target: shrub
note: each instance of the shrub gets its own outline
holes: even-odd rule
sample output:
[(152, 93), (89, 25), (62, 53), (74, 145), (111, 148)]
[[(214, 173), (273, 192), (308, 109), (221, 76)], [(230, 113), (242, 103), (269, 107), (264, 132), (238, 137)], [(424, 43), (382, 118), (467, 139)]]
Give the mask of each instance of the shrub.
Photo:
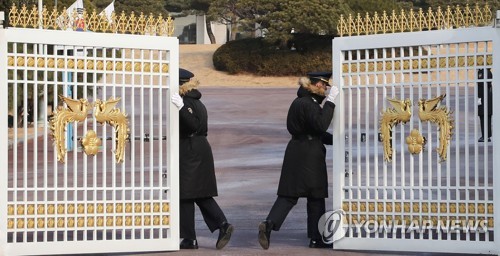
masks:
[(214, 52), (213, 59), (213, 63), (216, 70), (223, 71), (233, 74), (248, 73), (263, 76), (301, 76), (308, 72), (322, 70), (332, 70), (332, 36), (324, 36), (295, 34), (293, 39), (284, 46), (267, 42), (264, 38), (250, 38), (233, 41), (231, 41), (220, 47)]

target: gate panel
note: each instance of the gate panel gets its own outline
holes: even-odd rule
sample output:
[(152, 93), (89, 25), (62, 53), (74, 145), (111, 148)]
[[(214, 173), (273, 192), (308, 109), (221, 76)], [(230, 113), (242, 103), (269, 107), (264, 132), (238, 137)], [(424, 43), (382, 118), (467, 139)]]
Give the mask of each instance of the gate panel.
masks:
[(0, 254), (13, 255), (151, 251), (177, 250), (179, 242), (178, 211), (178, 162), (171, 159), (178, 159), (178, 110), (169, 102), (171, 91), (178, 91), (178, 40), (174, 38), (130, 35), (24, 29), (0, 29), (0, 71), (0, 81), (5, 93), (0, 105), (3, 118), (1, 122), (0, 195)]
[[(478, 98), (477, 83), (492, 83), (494, 88), (499, 83), (490, 77), (478, 78), (478, 71), (500, 67), (493, 58), (494, 40), (498, 40), (496, 30), (491, 28), (466, 29), (338, 38), (333, 41), (334, 82), (339, 85), (342, 91), (334, 121), (334, 209), (345, 210), (346, 236), (334, 243), (334, 248), (347, 249), (488, 253), (498, 252), (494, 234), (495, 220), (498, 211), (494, 211), (494, 195), (497, 190), (498, 179), (493, 170), (499, 169), (498, 161), (492, 159), (499, 140), (478, 144), (481, 131), (477, 106)], [(487, 105), (489, 95), (485, 95), (482, 103)], [(497, 105), (493, 104), (494, 113), (500, 111)], [(493, 118), (493, 126), (498, 125), (498, 120)]]

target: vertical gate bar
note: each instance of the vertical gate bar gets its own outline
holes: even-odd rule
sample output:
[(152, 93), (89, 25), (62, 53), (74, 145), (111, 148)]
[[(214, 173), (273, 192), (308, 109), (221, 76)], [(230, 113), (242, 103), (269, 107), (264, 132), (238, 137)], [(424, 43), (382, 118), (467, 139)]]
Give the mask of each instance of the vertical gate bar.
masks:
[[(344, 86), (348, 96), (348, 105), (347, 105), (349, 113), (347, 117), (347, 138), (341, 138), (348, 143), (347, 150), (341, 152), (345, 157), (348, 153), (348, 167), (349, 175), (348, 180), (350, 188), (349, 189), (349, 198), (352, 199), (353, 197), (353, 185), (359, 185), (358, 176), (359, 178), (359, 173), (355, 173), (353, 166), (353, 148), (352, 141), (353, 133), (352, 135), (353, 119), (353, 89), (352, 84), (353, 86), (353, 80), (351, 72), (351, 65), (350, 61), (352, 58), (352, 51), (348, 51), (343, 54), (347, 53), (347, 61), (345, 61), (345, 55), (341, 57), (342, 63), (346, 63), (342, 65), (347, 65), (347, 75), (346, 73), (347, 80), (347, 84)], [(353, 184), (354, 173), (356, 176), (356, 180)]]
[[(455, 144), (455, 166), (461, 166), (460, 147), (460, 138), (461, 130), (460, 125), (455, 125), (454, 130), (456, 143)], [(459, 78), (461, 70), (455, 67), (457, 74), (456, 73), (455, 92), (456, 95), (460, 95), (460, 89), (461, 83)], [(448, 178), (447, 176), (447, 181), (449, 189), (447, 190), (451, 191), (459, 184), (451, 185), (451, 179), (452, 175), (456, 175), (456, 171), (452, 174), (452, 170), (448, 170), (447, 172)], [(456, 43), (452, 45), (455, 49), (454, 59), (457, 64), (460, 57), (460, 45)], [(454, 116), (454, 120), (460, 120), (460, 111), (455, 111)], [(465, 122), (465, 143), (468, 139), (467, 133), (468, 134), (467, 122)], [(455, 109), (460, 110), (460, 102), (458, 99), (455, 103)], [(469, 147), (464, 147), (465, 156), (468, 157)], [(465, 120), (468, 120), (467, 108), (465, 114)], [(447, 199), (448, 202), (453, 199), (450, 194)], [(468, 86), (467, 80), (464, 87)], [(449, 204), (446, 205), (449, 207)]]
[[(153, 191), (152, 195), (152, 199), (156, 202), (160, 202), (163, 191), (162, 192), (163, 174), (164, 169), (163, 162), (163, 128), (163, 110), (164, 106), (163, 95), (164, 88), (162, 75), (160, 74), (151, 75), (158, 79), (158, 93), (156, 94), (157, 98), (156, 99), (159, 107), (156, 114), (158, 117), (156, 123), (158, 130), (158, 136), (159, 140), (157, 141), (158, 153), (158, 162), (157, 164), (158, 168), (158, 172), (154, 172), (151, 176), (153, 179), (151, 183), (153, 188), (157, 191), (159, 190), (159, 195)], [(153, 59), (153, 62), (157, 62), (161, 66), (163, 54), (163, 50), (158, 50), (157, 57)], [(151, 67), (153, 67), (155, 63), (151, 63)]]
[[(492, 188), (492, 184), (500, 184), (496, 182), (490, 183), (489, 166), (489, 160), (484, 162), (488, 162), (488, 168), (483, 169), (484, 181), (484, 185), (489, 189), (485, 189), (484, 194), (485, 192), (485, 201), (492, 202), (490, 201), (495, 201), (495, 197), (491, 198), (490, 197), (489, 188)], [(493, 48), (495, 48), (498, 41), (498, 36), (493, 42), (491, 41), (485, 42), (485, 54), (491, 54), (491, 56), (494, 51), (493, 52)], [(497, 180), (494, 178), (498, 176), (499, 175), (495, 175), (495, 170), (497, 170), (499, 166), (500, 165), (495, 165), (495, 156), (494, 158), (492, 154), (492, 163), (493, 161), (492, 171), (493, 181)], [(491, 237), (489, 232), (486, 233), (487, 241), (491, 241), (491, 239), (495, 240), (495, 236)], [(497, 145), (493, 140), (493, 153), (497, 152), (498, 146), (497, 148), (498, 143)], [(491, 82), (492, 86), (492, 88), (500, 88), (497, 86), (495, 86), (495, 79), (494, 75), (493, 78)], [(495, 126), (494, 122), (495, 118), (491, 119), (492, 127), (497, 127), (499, 126)], [(488, 65), (487, 61), (487, 57), (485, 55), (484, 59), (485, 65), (486, 67)], [(498, 218), (499, 214), (498, 216), (496, 209), (494, 209), (495, 216), (493, 217)], [(498, 231), (497, 227), (499, 226), (495, 224), (494, 227), (494, 231)], [(494, 104), (492, 100), (496, 98), (492, 93), (493, 98), (491, 100), (492, 104)], [(494, 67), (498, 62), (493, 61), (495, 62), (492, 63)], [(495, 70), (492, 66), (488, 66), (494, 70)], [(485, 109), (489, 109), (489, 106), (484, 108)], [(493, 191), (494, 189), (497, 186), (493, 186)], [(477, 117), (477, 113), (473, 116)], [(476, 171), (480, 169), (476, 167)], [(474, 90), (475, 95), (477, 90)], [(476, 141), (475, 138), (477, 137), (474, 137), (474, 141)], [(500, 79), (496, 79), (497, 82)], [(489, 100), (485, 101), (489, 103)], [(476, 110), (477, 112), (477, 108), (473, 108)], [(497, 142), (498, 140), (498, 134), (497, 136)], [(487, 154), (489, 155), (489, 149)], [(494, 193), (492, 194), (497, 194), (498, 196), (498, 193)], [(487, 221), (493, 221), (491, 219)], [(474, 98), (477, 99), (477, 96)], [(478, 118), (473, 119), (477, 120)], [(494, 90), (498, 91), (498, 89)], [(495, 108), (498, 109), (500, 108)]]
[[(374, 156), (375, 154), (374, 161), (375, 183), (375, 185), (378, 189), (380, 183), (379, 176), (379, 160), (378, 135), (379, 121), (378, 123), (380, 111), (379, 98), (379, 88), (380, 84), (377, 64), (376, 63), (379, 58), (378, 53), (378, 49), (374, 49), (373, 52), (374, 56), (372, 61), (371, 61), (374, 67), (372, 74), (374, 79), (373, 81), (375, 86), (374, 87), (374, 93), (373, 91), (374, 99), (374, 109), (373, 113), (374, 117), (373, 122), (373, 130), (374, 134), (373, 138)], [(377, 195), (376, 200), (380, 199), (380, 195), (377, 189)]]
[[(108, 181), (107, 179), (108, 161), (111, 161), (111, 166), (115, 166), (116, 161), (112, 154), (108, 152), (115, 152), (116, 138), (113, 127), (109, 126), (108, 123), (102, 123), (101, 127), (103, 134), (103, 146), (101, 168), (97, 169), (101, 177), (100, 186), (102, 190), (96, 194), (96, 196), (92, 199), (96, 202), (105, 198), (102, 194), (108, 186), (107, 185)], [(108, 79), (107, 72), (103, 72), (101, 80), (102, 80), (102, 96), (101, 100), (106, 101), (114, 96), (113, 92), (113, 87), (108, 85)], [(102, 52), (102, 58), (107, 60), (107, 48), (103, 47), (100, 51)], [(110, 151), (108, 147), (112, 149)], [(110, 140), (107, 139), (110, 137)], [(110, 92), (107, 90), (111, 90)]]
[[(390, 58), (394, 58), (395, 54), (395, 49), (392, 47), (389, 49), (391, 53), (387, 60), (387, 59), (384, 59), (384, 66), (387, 67), (387, 63), (391, 63), (390, 74), (390, 78), (389, 83), (393, 86), (390, 86), (391, 94), (391, 98), (395, 98), (395, 87), (394, 89), (395, 80), (394, 61)], [(393, 158), (391, 162), (390, 161), (391, 167), (391, 174), (392, 182), (391, 186), (393, 187), (393, 200), (397, 201), (397, 196), (399, 188), (397, 187), (396, 170), (396, 159)], [(394, 145), (395, 139), (394, 141), (395, 136), (391, 136), (391, 145)], [(392, 156), (395, 156), (395, 150), (396, 149), (392, 148)], [(391, 129), (395, 129), (394, 127)]]
[[(13, 139), (12, 144), (13, 150), (13, 166), (12, 170), (13, 178), (12, 186), (11, 190), (13, 194), (11, 201), (16, 203), (17, 199), (17, 192), (16, 190), (18, 186), (17, 182), (18, 176), (18, 128), (18, 113), (19, 115), (18, 106), (19, 102), (18, 101), (18, 86), (19, 86), (17, 77), (18, 73), (17, 65), (14, 65), (13, 70), (12, 68), (13, 74), (13, 78), (12, 76), (13, 82), (12, 84), (13, 88), (13, 113), (14, 117), (13, 124)], [(14, 59), (18, 59), (18, 43), (12, 43), (13, 47), (13, 55)]]
[[(378, 59), (378, 49), (373, 49), (373, 58), (371, 61), (373, 64), (374, 68), (371, 74), (373, 77), (374, 90), (373, 91), (373, 100), (374, 104), (373, 109), (374, 109), (373, 114), (373, 140), (374, 156), (373, 160), (374, 172), (375, 200), (376, 204), (380, 203), (381, 196), (379, 192), (379, 163), (378, 140), (378, 135), (379, 105), (379, 90), (378, 92), (379, 85), (377, 67), (376, 62)], [(379, 216), (383, 216), (384, 223), (387, 219), (384, 210), (380, 211), (377, 204), (377, 214)], [(377, 232), (377, 237), (383, 237), (386, 235), (379, 232)], [(381, 202), (385, 210), (385, 199)], [(383, 191), (387, 190), (384, 186)]]
[[(0, 188), (3, 188), (0, 192), (0, 204), (5, 207), (0, 208), (0, 216), (7, 216), (8, 212), (5, 206), (9, 204), (9, 175), (10, 171), (9, 164), (9, 132), (8, 121), (3, 117), (9, 114), (9, 100), (11, 100), (7, 92), (0, 101), (0, 116), (3, 116), (0, 120), (0, 170), (2, 170), (0, 180)], [(9, 86), (13, 86), (9, 79), (9, 71), (12, 72), (12, 69), (8, 68), (8, 59), (7, 55), (10, 55), (8, 49), (8, 44), (7, 40), (4, 40), (6, 31), (2, 27), (0, 30), (0, 66), (5, 66), (5, 68), (0, 69), (0, 88), (9, 92)], [(0, 221), (0, 230), (7, 230), (7, 221)], [(7, 239), (3, 238), (0, 244), (3, 247), (7, 244)], [(12, 147), (13, 149), (16, 142), (15, 137), (12, 140)], [(16, 111), (13, 111), (12, 114), (15, 120)], [(11, 127), (17, 127), (15, 121)], [(12, 106), (15, 110), (15, 105)], [(15, 71), (13, 76), (15, 76)]]
[[(151, 134), (150, 137), (152, 138), (149, 143), (149, 170), (147, 174), (148, 179), (147, 183), (148, 191), (147, 190), (148, 195), (148, 199), (150, 202), (153, 198), (153, 193), (152, 195), (154, 185), (153, 184), (153, 180), (155, 169), (154, 162), (155, 152), (154, 147), (156, 140), (154, 139), (157, 135), (156, 136), (155, 127), (153, 121), (154, 118), (157, 114), (153, 106), (153, 102), (156, 102), (158, 108), (161, 108), (160, 101), (154, 101), (155, 87), (150, 85), (154, 85), (154, 78), (153, 74), (150, 69), (147, 73), (150, 80), (149, 95), (149, 129)], [(146, 60), (148, 65), (151, 67), (153, 66), (152, 63), (153, 57), (155, 53), (150, 49), (148, 54), (149, 58)], [(161, 137), (157, 136), (159, 143), (161, 141)], [(156, 118), (161, 120), (161, 117)]]
[[(176, 207), (171, 208), (169, 212), (171, 220), (179, 220), (179, 211), (178, 207), (179, 201), (179, 190), (174, 188), (178, 188), (179, 184), (178, 182), (179, 176), (179, 167), (177, 159), (179, 159), (179, 155), (177, 150), (179, 141), (178, 140), (179, 130), (178, 125), (172, 125), (174, 124), (178, 124), (178, 111), (174, 105), (170, 100), (172, 91), (178, 92), (178, 82), (179, 76), (178, 72), (179, 66), (178, 60), (179, 56), (179, 47), (177, 43), (167, 54), (167, 59), (169, 67), (168, 78), (167, 84), (169, 88), (167, 98), (169, 103), (168, 105), (169, 112), (167, 121), (168, 133), (168, 141), (167, 152), (172, 152), (167, 155), (167, 161), (170, 173), (169, 178), (169, 202)], [(172, 237), (179, 238), (179, 225), (170, 226), (168, 234)]]
[[(341, 51), (339, 56), (335, 55), (333, 58), (339, 57), (339, 61), (335, 62), (340, 67), (334, 67), (334, 72), (337, 70), (341, 75), (339, 81), (339, 88), (342, 92), (340, 101), (348, 103), (339, 105), (343, 107), (345, 111), (338, 111), (334, 117), (334, 125), (336, 120), (343, 122), (336, 127), (342, 127), (344, 132), (338, 131), (340, 134), (340, 145), (346, 145), (343, 151), (340, 151), (344, 159), (343, 161), (345, 167), (347, 164), (347, 184), (344, 182), (336, 182), (340, 185), (338, 191), (343, 195), (340, 201), (333, 207), (342, 207), (342, 200), (348, 198), (348, 208), (351, 220), (349, 220), (349, 224), (352, 219), (353, 213), (352, 214), (353, 196), (353, 176), (356, 175), (352, 166), (352, 128), (352, 115), (353, 117), (352, 109), (352, 79), (350, 69), (351, 51)], [(352, 237), (353, 235), (350, 228), (347, 236)], [(342, 193), (345, 191), (341, 188), (347, 186), (347, 193)], [(347, 68), (345, 73), (343, 68), (344, 64)], [(347, 110), (347, 115), (342, 113)], [(335, 176), (334, 181), (335, 183)]]
[[(384, 201), (388, 202), (388, 188), (389, 184), (388, 171), (388, 164), (385, 160), (383, 156), (384, 152), (382, 152), (382, 168), (383, 181), (384, 193), (383, 197)], [(383, 71), (385, 70), (385, 61), (383, 61), (376, 59), (381, 62), (382, 62), (383, 66), (381, 70), (380, 70), (382, 77), (382, 99), (386, 99), (387, 97), (387, 87), (388, 83), (387, 78), (387, 72)], [(387, 49), (382, 48), (382, 60), (385, 60), (387, 57)], [(386, 100), (383, 100), (381, 106), (382, 104), (382, 110), (386, 110), (387, 106)], [(392, 189), (390, 189), (391, 193), (392, 196), (394, 192), (394, 188), (392, 185)], [(387, 205), (385, 205), (385, 209), (387, 209)], [(390, 204), (392, 208), (392, 203), (390, 203)], [(378, 65), (376, 65), (377, 67), (378, 69)]]
[[(144, 136), (145, 132), (145, 119), (146, 105), (145, 101), (144, 74), (142, 71), (139, 74), (141, 83), (140, 90), (140, 97), (141, 113), (140, 118), (141, 132), (141, 136)], [(143, 138), (140, 143), (141, 147), (141, 151), (140, 155), (141, 155), (140, 173), (139, 177), (140, 181), (140, 201), (143, 202), (144, 200), (144, 171), (146, 163), (145, 154), (144, 155), (145, 149), (145, 142)], [(140, 239), (144, 238), (144, 228), (140, 228)], [(144, 50), (139, 50), (140, 55), (140, 59), (143, 60), (144, 58)], [(143, 63), (139, 61), (139, 65), (143, 66)]]
[[(421, 208), (422, 207), (421, 200), (421, 192), (422, 188), (418, 185), (419, 184), (415, 185), (415, 177), (416, 173), (415, 166), (415, 156), (410, 154), (410, 159), (409, 157), (410, 165), (410, 191), (412, 204), (418, 204), (418, 210), (414, 210), (413, 205), (411, 205), (411, 210), (414, 215), (418, 216), (418, 221), (423, 219)], [(410, 45), (409, 50), (408, 66), (409, 86), (409, 97), (412, 102), (412, 106), (416, 103), (414, 89), (416, 87), (418, 88), (418, 84), (416, 85), (415, 84), (419, 77), (417, 72), (413, 71), (413, 63), (419, 56), (414, 56), (414, 52), (416, 49), (418, 54), (418, 46), (414, 47)], [(407, 137), (415, 127), (414, 121), (413, 117), (410, 121), (409, 129), (406, 135)], [(411, 234), (411, 239), (415, 239), (415, 234), (413, 231)], [(420, 231), (418, 239), (423, 239)], [(417, 188), (417, 195), (415, 195), (415, 191)]]
[[(466, 163), (465, 165), (466, 171), (466, 190), (467, 206), (473, 204), (475, 209), (477, 209), (477, 185), (479, 185), (475, 182), (477, 179), (477, 169), (470, 170), (470, 159), (469, 152), (471, 147), (467, 146), (465, 159)], [(469, 118), (469, 90), (471, 86), (471, 81), (474, 81), (477, 73), (473, 68), (472, 77), (467, 76), (467, 80), (465, 83), (465, 108), (464, 112), (465, 116), (465, 141), (467, 145), (469, 140), (470, 128), (469, 129), (470, 118), (475, 118), (475, 116)], [(479, 66), (478, 59), (480, 50), (478, 49), (479, 45), (478, 46), (479, 42), (473, 42), (473, 47), (472, 52), (474, 60), (474, 67)], [(474, 213), (473, 214), (468, 206), (467, 215), (467, 221), (472, 215), (474, 219), (477, 219)], [(475, 234), (468, 232), (466, 234), (466, 241), (471, 241), (471, 236)], [(470, 104), (475, 108), (474, 101)], [(474, 173), (474, 177), (471, 176), (471, 172)], [(471, 192), (474, 193), (471, 199)], [(472, 73), (467, 70), (467, 74)], [(471, 94), (474, 95), (474, 89)], [(473, 85), (472, 88), (476, 88)], [(472, 178), (475, 180), (470, 180)]]
[[(38, 180), (37, 177), (38, 171), (37, 167), (38, 163), (38, 107), (38, 88), (39, 84), (38, 74), (39, 70), (34, 70), (33, 83), (33, 93), (32, 98), (33, 110), (32, 115), (33, 124), (32, 122), (33, 134), (33, 148), (32, 146), (33, 152), (33, 157), (32, 168), (33, 168), (31, 176), (32, 176), (32, 181), (29, 187), (32, 191), (33, 195), (30, 197), (29, 195), (27, 201), (32, 202), (36, 202), (37, 196), (37, 192), (36, 194)], [(42, 49), (38, 47), (34, 47), (33, 57), (35, 62), (41, 54)], [(43, 76), (42, 81), (43, 83)]]
[[(129, 173), (130, 178), (128, 182), (127, 187), (129, 189), (134, 186), (135, 182), (135, 171), (136, 167), (135, 164), (137, 157), (135, 153), (136, 142), (135, 137), (137, 136), (136, 127), (136, 118), (135, 107), (131, 107), (131, 122), (130, 126), (131, 132), (131, 149), (132, 155), (131, 160), (130, 175)], [(134, 86), (129, 86), (131, 94), (130, 96), (131, 100), (131, 106), (135, 106), (135, 104), (136, 90)], [(133, 81), (135, 80), (135, 74), (131, 73), (127, 73), (130, 80)], [(128, 199), (126, 200), (128, 201), (133, 199), (133, 191), (125, 192), (127, 193), (131, 193)], [(133, 50), (131, 49), (126, 49), (131, 53), (129, 54), (133, 54)]]
[[(363, 101), (365, 106), (364, 114), (365, 118), (365, 123), (362, 131), (364, 132), (359, 135), (365, 135), (364, 143), (365, 153), (364, 157), (365, 161), (366, 177), (367, 177), (366, 186), (370, 188), (371, 185), (370, 180), (372, 176), (370, 171), (371, 167), (370, 169), (369, 139), (367, 139), (369, 136), (369, 126), (370, 108), (369, 104), (370, 100), (370, 92), (369, 85), (368, 66), (367, 60), (369, 57), (369, 53), (366, 48), (364, 51), (364, 58), (359, 57), (360, 61), (359, 65), (361, 68), (361, 64), (365, 64), (365, 69), (362, 71), (360, 67), (360, 73), (364, 73), (364, 83), (360, 82), (364, 88), (365, 100)], [(367, 199), (373, 199), (369, 189), (367, 193)]]
[[(123, 103), (124, 104), (129, 101), (133, 98), (125, 92), (131, 91), (127, 89), (126, 84), (125, 79), (126, 81), (126, 76), (125, 72), (118, 72), (117, 72), (116, 67), (112, 72), (115, 77), (119, 73), (120, 77), (121, 83), (120, 85), (122, 89)], [(127, 169), (125, 164), (123, 164), (121, 170), (120, 199), (122, 202), (126, 201), (126, 197), (127, 179), (126, 180), (127, 174)], [(129, 156), (128, 158), (131, 163), (134, 154), (132, 152), (132, 146), (134, 135), (132, 132), (133, 131), (131, 127), (131, 122), (129, 119), (129, 125), (130, 129), (128, 133), (129, 137), (128, 143), (127, 145), (129, 149)], [(125, 49), (122, 48), (118, 50), (120, 54), (118, 58), (114, 62), (115, 67), (120, 63), (124, 67), (123, 59), (125, 55)], [(123, 235), (124, 230), (121, 228), (122, 236), (124, 240)], [(132, 116), (128, 112), (127, 115), (133, 118), (133, 114)], [(128, 111), (132, 113), (131, 109)], [(126, 159), (123, 160), (127, 163)], [(132, 166), (129, 162), (128, 165)], [(132, 169), (132, 167), (129, 168)], [(115, 207), (116, 209), (116, 204)]]
[[(355, 49), (355, 60), (353, 60), (353, 64), (358, 72), (355, 73), (356, 89), (356, 117), (355, 121), (356, 128), (355, 137), (351, 139), (355, 140), (356, 150), (356, 154), (355, 152), (356, 157), (357, 167), (356, 173), (360, 176), (360, 181), (358, 185), (361, 193), (364, 192), (360, 185), (364, 183), (366, 186), (366, 175), (364, 180), (361, 179), (362, 173), (361, 167), (362, 165), (361, 147), (360, 143), (361, 121), (361, 88), (360, 90), (361, 84), (361, 77), (359, 73), (360, 68), (359, 65), (360, 51)], [(363, 197), (358, 197), (361, 199)]]
[[(110, 198), (106, 194), (106, 200), (107, 204), (111, 203), (113, 210), (111, 213), (105, 210), (105, 215), (104, 219), (107, 221), (108, 217), (112, 219), (113, 226), (111, 232), (106, 232), (107, 239), (112, 240), (116, 240), (116, 233), (115, 222), (116, 224), (115, 217), (115, 213), (117, 198), (116, 200), (117, 188), (116, 190), (117, 184), (117, 169), (116, 165), (113, 165), (112, 168), (111, 182), (109, 188), (109, 193), (112, 193)], [(119, 85), (117, 84), (116, 77), (114, 73), (114, 69), (110, 70), (106, 68), (104, 72), (103, 72), (105, 76), (111, 76), (111, 83), (113, 87), (113, 96), (115, 99), (117, 98), (116, 93), (116, 89)], [(110, 48), (111, 54), (104, 63), (106, 67), (110, 62), (114, 67), (116, 56), (116, 48)], [(126, 100), (123, 94), (121, 94), (121, 102), (117, 103), (119, 109), (125, 109), (125, 105), (124, 103)], [(126, 161), (125, 157), (121, 165), (124, 166)], [(108, 192), (105, 193), (108, 194)]]
[[(369, 129), (370, 105), (369, 107), (370, 98), (369, 77), (367, 72), (368, 66), (367, 60), (369, 57), (369, 52), (365, 48), (364, 53), (365, 57), (363, 58), (359, 57), (360, 61), (359, 65), (361, 72), (359, 73), (363, 73), (364, 80), (363, 82), (360, 76), (360, 83), (364, 88), (364, 98), (363, 102), (365, 103), (364, 110), (365, 123), (362, 130), (360, 130), (360, 136), (365, 135), (364, 144), (364, 151), (365, 155), (363, 156), (365, 164), (366, 176), (366, 187), (368, 188), (366, 192), (367, 194), (366, 198), (369, 203), (373, 199), (372, 196), (370, 187), (372, 186), (370, 181), (372, 177), (370, 162), (369, 146)], [(365, 64), (365, 70), (361, 70), (361, 64)], [(360, 137), (360, 142), (362, 142), (361, 139), (363, 137)]]
[[(445, 82), (442, 81), (442, 77), (441, 73), (447, 71), (441, 67), (441, 61), (443, 58), (442, 49), (447, 46), (440, 43), (437, 47), (438, 56), (436, 68), (436, 91), (435, 95), (434, 95), (429, 98), (433, 98), (441, 95), (441, 88)], [(437, 188), (438, 200), (442, 200), (443, 197), (442, 192), (442, 186), (441, 177), (442, 173), (441, 166), (441, 159), (439, 159), (439, 156), (436, 156), (437, 160), (436, 159), (437, 171), (436, 178), (437, 178), (436, 182)], [(439, 132), (436, 132), (436, 140), (437, 138), (436, 146), (442, 146), (439, 140), (440, 137)], [(433, 126), (433, 132), (438, 130), (437, 126)], [(445, 103), (441, 102), (439, 103), (441, 106)], [(439, 211), (441, 214), (441, 209)]]
[[(417, 88), (416, 97), (413, 97), (415, 106), (416, 101), (422, 98), (421, 96), (422, 92), (421, 88), (423, 84), (422, 71), (427, 69), (427, 67), (423, 67), (424, 51), (424, 46), (418, 46), (418, 55), (416, 59), (417, 63), (420, 68), (418, 71), (417, 80)], [(427, 193), (425, 196), (425, 186), (423, 182), (423, 154), (419, 152), (418, 157), (418, 174), (417, 174), (419, 190), (419, 196), (422, 203), (429, 202), (428, 196), (430, 192), (427, 186)], [(417, 120), (417, 124), (415, 125), (420, 132), (422, 132), (421, 122)]]
[[(22, 80), (23, 92), (23, 103), (22, 112), (23, 116), (22, 137), (22, 145), (23, 149), (22, 154), (23, 158), (23, 164), (21, 182), (21, 191), (17, 191), (22, 193), (22, 198), (16, 202), (23, 206), (26, 202), (27, 194), (27, 185), (28, 187), (27, 179), (29, 162), (28, 159), (28, 129), (27, 125), (28, 121), (28, 91), (29, 83), (27, 68), (27, 60), (23, 65), (23, 76)], [(26, 242), (26, 233), (18, 229), (21, 235), (14, 239), (15, 240), (21, 237), (21, 241), (16, 241), (21, 243)], [(28, 46), (25, 42), (23, 45), (23, 50), (22, 54), (24, 59), (28, 58), (27, 54), (28, 50)]]
[[(495, 253), (499, 253), (500, 249), (500, 240), (497, 235), (499, 230), (500, 224), (500, 196), (493, 196), (492, 201), (489, 197), (489, 192), (487, 198), (489, 202), (493, 201), (493, 216), (487, 220), (491, 222), (494, 217), (493, 231), (494, 233), (492, 238), (496, 246), (497, 250)], [(500, 79), (493, 79), (492, 84), (492, 88), (496, 88), (492, 92), (493, 99), (500, 99)], [(491, 49), (492, 57), (494, 52), (500, 52), (500, 42), (497, 28), (496, 33), (492, 42)], [(500, 184), (500, 175), (493, 173), (493, 184), (493, 195), (500, 195), (500, 187), (496, 184)], [(497, 151), (500, 147), (500, 142), (498, 132), (495, 139), (492, 140), (493, 154), (498, 155)], [(492, 127), (497, 127), (497, 132), (500, 125), (500, 119), (497, 111), (496, 116), (492, 116)], [(499, 170), (500, 166), (500, 157), (492, 157), (493, 163), (493, 171)], [(492, 70), (500, 70), (500, 58), (493, 58), (493, 63)], [(494, 104), (493, 107), (498, 106), (498, 104)], [(500, 109), (500, 108), (496, 107), (496, 110)], [(494, 78), (499, 76), (497, 74)], [(488, 233), (487, 237), (490, 238)], [(489, 181), (485, 184), (489, 184)]]
[[(2, 177), (0, 179), (0, 204), (3, 206), (0, 210), (0, 216), (7, 216), (8, 213), (6, 205), (11, 204), (9, 197), (11, 190), (9, 179), (12, 169), (15, 169), (14, 163), (16, 162), (13, 157), (13, 168), (9, 168), (9, 158), (10, 160), (9, 151), (9, 130), (8, 123), (5, 125), (5, 118), (0, 123), (0, 133), (2, 137), (2, 142), (0, 152), (4, 153), (0, 157), (0, 165)], [(8, 63), (8, 55), (11, 55), (8, 50), (9, 43), (3, 39), (6, 35), (6, 30), (0, 28), (0, 52), (0, 68), (0, 84), (7, 86), (7, 92), (10, 86), (16, 87), (9, 79), (9, 71), (14, 73), (13, 74), (12, 80), (15, 80), (14, 77), (16, 73), (12, 68), (5, 64)], [(0, 103), (0, 113), (3, 115), (7, 115), (10, 110), (8, 102), (11, 100), (15, 102), (16, 94), (13, 93), (12, 98), (10, 98), (8, 93), (3, 95), (3, 99)], [(0, 222), (0, 229), (3, 233), (7, 228), (7, 221), (4, 220)], [(12, 114), (15, 121), (16, 111), (16, 105), (12, 104), (13, 109)], [(7, 242), (7, 238), (2, 238), (0, 245), (5, 246)], [(14, 136), (11, 141), (13, 149), (15, 146), (16, 140)], [(13, 130), (15, 130), (16, 124), (13, 120)], [(14, 88), (12, 88), (13, 92)]]

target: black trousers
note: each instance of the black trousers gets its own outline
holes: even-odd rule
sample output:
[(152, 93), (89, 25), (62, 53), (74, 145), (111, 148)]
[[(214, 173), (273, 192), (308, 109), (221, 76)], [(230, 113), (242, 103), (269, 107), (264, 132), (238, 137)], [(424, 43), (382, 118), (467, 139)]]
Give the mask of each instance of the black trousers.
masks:
[(486, 128), (488, 131), (488, 138), (491, 137), (492, 137), (492, 115), (489, 115), (488, 118), (487, 126), (484, 124), (486, 123), (485, 116), (483, 115), (479, 115), (480, 121), (481, 126), (482, 136), (484, 139), (488, 139), (486, 137)]
[(198, 205), (203, 217), (206, 224), (211, 232), (213, 232), (221, 227), (222, 224), (227, 221), (226, 217), (217, 203), (212, 197), (207, 198), (193, 199), (188, 199), (180, 200), (180, 237), (188, 239), (196, 239), (195, 224), (195, 211), (194, 204)]
[[(318, 229), (318, 222), (321, 217), (325, 212), (325, 198), (307, 198), (307, 223), (308, 237), (312, 239), (322, 239)], [(278, 231), (286, 218), (291, 209), (295, 206), (298, 200), (298, 197), (290, 197), (278, 196), (266, 220), (271, 220), (273, 224), (273, 230)]]

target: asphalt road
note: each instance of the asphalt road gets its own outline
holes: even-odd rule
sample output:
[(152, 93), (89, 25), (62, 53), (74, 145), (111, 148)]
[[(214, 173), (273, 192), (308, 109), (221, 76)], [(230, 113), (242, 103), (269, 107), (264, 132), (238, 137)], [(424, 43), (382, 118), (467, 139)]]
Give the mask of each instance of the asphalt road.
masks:
[[(306, 199), (300, 199), (297, 205), (291, 211), (279, 232), (272, 232), (270, 248), (264, 251), (257, 242), (258, 223), (265, 219), (275, 200), (284, 151), (290, 136), (286, 129), (286, 117), (289, 105), (296, 96), (297, 88), (201, 88), (202, 100), (208, 109), (209, 121), (208, 138), (213, 150), (219, 191), (219, 196), (215, 198), (225, 213), (228, 221), (235, 226), (235, 231), (229, 244), (223, 250), (216, 250), (215, 247), (218, 231), (211, 233), (204, 222), (198, 208), (196, 208), (196, 229), (200, 248), (196, 250), (183, 250), (176, 252), (149, 253), (144, 255), (310, 255), (373, 255), (375, 252), (358, 252), (336, 251), (329, 249), (308, 249), (306, 218)], [(327, 146), (327, 163), (331, 163), (331, 146)], [(332, 210), (331, 191), (327, 202), (327, 211)], [(332, 179), (329, 171), (330, 185)], [(389, 253), (381, 253), (378, 255), (386, 255)], [(330, 171), (332, 164), (328, 164)]]

